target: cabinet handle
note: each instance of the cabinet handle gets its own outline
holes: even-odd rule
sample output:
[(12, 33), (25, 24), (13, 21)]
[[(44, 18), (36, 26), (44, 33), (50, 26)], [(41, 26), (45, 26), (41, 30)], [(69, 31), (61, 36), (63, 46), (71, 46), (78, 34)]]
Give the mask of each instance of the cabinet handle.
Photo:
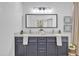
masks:
[(45, 39), (41, 39), (39, 40), (43, 40)]
[(46, 44), (44, 43), (38, 43), (41, 44)]
[(41, 49), (46, 49), (44, 48), (38, 48)]
[(41, 52), (46, 52), (44, 51), (38, 51)]

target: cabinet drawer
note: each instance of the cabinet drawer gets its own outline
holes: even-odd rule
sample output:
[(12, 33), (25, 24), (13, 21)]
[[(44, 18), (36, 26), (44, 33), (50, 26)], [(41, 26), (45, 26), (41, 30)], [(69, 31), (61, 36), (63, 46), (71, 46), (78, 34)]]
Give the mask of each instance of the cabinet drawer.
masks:
[(46, 56), (46, 51), (38, 51), (38, 56)]
[(46, 53), (46, 51), (44, 50), (38, 50), (38, 53)]
[(38, 43), (38, 49), (41, 48), (46, 48), (46, 43)]
[(20, 43), (21, 42), (22, 44), (23, 40), (23, 37), (15, 37), (15, 42)]
[(38, 42), (46, 42), (46, 37), (38, 37)]
[(37, 51), (29, 51), (28, 53), (27, 51), (27, 56), (37, 56)]
[(45, 47), (41, 46), (37, 48), (39, 49), (37, 50), (46, 50), (46, 45)]
[(56, 37), (47, 37), (47, 42), (56, 42)]
[(38, 51), (46, 51), (46, 47), (38, 47)]
[(28, 40), (29, 38), (29, 42), (37, 42), (37, 37), (29, 37)]
[(62, 42), (68, 42), (68, 37), (62, 37)]

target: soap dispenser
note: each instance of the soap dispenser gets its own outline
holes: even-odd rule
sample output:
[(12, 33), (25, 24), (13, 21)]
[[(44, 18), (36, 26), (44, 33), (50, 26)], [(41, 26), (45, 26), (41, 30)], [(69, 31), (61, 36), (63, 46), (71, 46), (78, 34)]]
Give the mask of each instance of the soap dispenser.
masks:
[(23, 34), (23, 30), (21, 30), (20, 34)]
[(61, 34), (61, 30), (59, 30), (58, 33)]

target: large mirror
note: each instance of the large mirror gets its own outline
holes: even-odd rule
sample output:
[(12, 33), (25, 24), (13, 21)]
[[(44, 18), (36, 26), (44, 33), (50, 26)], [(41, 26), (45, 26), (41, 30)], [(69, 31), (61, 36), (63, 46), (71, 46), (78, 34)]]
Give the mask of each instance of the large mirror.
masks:
[(58, 17), (57, 19), (57, 14), (25, 14), (25, 27), (28, 28), (56, 28), (57, 26), (58, 21), (57, 23), (57, 21)]

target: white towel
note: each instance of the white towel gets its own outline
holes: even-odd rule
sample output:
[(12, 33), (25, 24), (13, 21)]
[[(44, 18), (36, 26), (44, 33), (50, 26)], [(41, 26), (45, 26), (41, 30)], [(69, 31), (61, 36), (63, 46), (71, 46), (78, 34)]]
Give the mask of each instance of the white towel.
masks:
[(62, 41), (61, 36), (57, 36), (56, 39), (57, 43), (57, 46), (62, 46)]
[(28, 36), (24, 36), (23, 39), (23, 45), (28, 45)]

